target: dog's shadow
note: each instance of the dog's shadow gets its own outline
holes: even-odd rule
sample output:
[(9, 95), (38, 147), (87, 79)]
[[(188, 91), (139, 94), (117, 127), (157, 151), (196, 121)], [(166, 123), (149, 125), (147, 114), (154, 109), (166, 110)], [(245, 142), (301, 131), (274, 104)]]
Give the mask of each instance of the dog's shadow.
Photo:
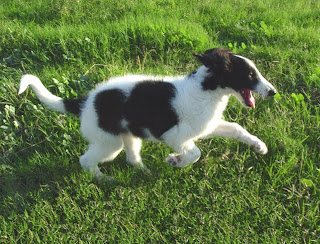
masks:
[(133, 167), (126, 162), (126, 157), (124, 152), (122, 152), (111, 162), (107, 162), (99, 164), (100, 169), (104, 175), (108, 177), (107, 179), (98, 180), (94, 179), (94, 181), (97, 185), (112, 186), (110, 187), (116, 186), (131, 187), (143, 185), (148, 184), (152, 184), (158, 180), (162, 175), (164, 171), (168, 171), (167, 167), (172, 169), (172, 166), (168, 165), (163, 161), (161, 165), (153, 162), (154, 161), (150, 155), (142, 155), (143, 160), (146, 168)]
[(158, 170), (151, 167), (151, 173), (132, 167), (126, 163), (125, 154), (121, 153), (114, 161), (100, 164), (100, 167), (104, 174), (114, 177), (112, 180), (96, 180), (82, 169), (79, 163), (79, 157), (74, 155), (67, 159), (55, 153), (38, 153), (39, 147), (26, 152), (18, 155), (13, 155), (6, 159), (2, 166), (7, 165), (8, 167), (0, 168), (0, 205), (1, 203), (0, 213), (5, 219), (9, 218), (12, 214), (22, 214), (40, 201), (54, 202), (57, 197), (66, 189), (70, 189), (76, 185), (81, 184), (89, 185), (94, 184), (102, 190), (106, 198), (118, 187), (138, 187), (144, 184), (155, 184), (159, 176), (156, 172)]
[(64, 191), (70, 192), (71, 197), (75, 196), (83, 198), (87, 196), (78, 196), (79, 192), (77, 188), (85, 188), (94, 185), (102, 191), (106, 201), (115, 192), (121, 188), (126, 188), (135, 189), (145, 185), (148, 188), (152, 188), (159, 183), (159, 180), (172, 177), (179, 177), (183, 178), (194, 172), (188, 172), (202, 166), (196, 165), (182, 169), (173, 167), (165, 162), (166, 155), (171, 152), (169, 148), (165, 147), (160, 147), (154, 144), (141, 151), (145, 166), (151, 171), (149, 172), (138, 168), (134, 168), (126, 162), (125, 152), (121, 152), (115, 160), (111, 162), (100, 163), (99, 167), (104, 174), (108, 176), (112, 176), (113, 180), (99, 180), (95, 179), (83, 170), (79, 163), (79, 155), (72, 153), (68, 159), (65, 155), (60, 156), (58, 151), (43, 152), (40, 147), (35, 147), (17, 155), (13, 155), (6, 159), (6, 164), (12, 166), (5, 171), (0, 172), (0, 206), (0, 215), (7, 219), (13, 214), (22, 214), (32, 208), (41, 201), (48, 202), (54, 204)]
[(70, 175), (71, 171), (77, 168), (73, 165), (67, 166), (65, 162), (59, 162), (59, 156), (52, 154), (43, 154), (38, 152), (39, 148), (31, 149), (27, 152), (21, 153), (4, 159), (2, 163), (6, 167), (2, 167), (0, 181), (0, 203), (2, 207), (0, 209), (0, 215), (7, 217), (12, 213), (19, 214), (23, 213), (27, 209), (41, 199), (45, 201), (55, 197), (58, 195), (58, 187), (64, 184), (65, 180), (64, 179)]

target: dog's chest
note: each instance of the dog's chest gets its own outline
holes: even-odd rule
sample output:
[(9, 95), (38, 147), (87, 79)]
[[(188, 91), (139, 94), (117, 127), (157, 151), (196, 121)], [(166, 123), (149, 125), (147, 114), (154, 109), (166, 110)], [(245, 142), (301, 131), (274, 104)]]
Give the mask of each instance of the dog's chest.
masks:
[(219, 122), (227, 105), (229, 96), (223, 96), (221, 97), (215, 97), (207, 100), (189, 101), (187, 105), (181, 108), (179, 112), (179, 122), (187, 124), (191, 131), (189, 133), (193, 134), (194, 137), (199, 138), (211, 133), (215, 128)]
[(199, 116), (194, 123), (192, 127), (193, 127), (197, 138), (200, 138), (213, 132), (215, 129), (220, 120), (221, 120), (225, 106), (216, 106), (212, 112), (207, 115)]

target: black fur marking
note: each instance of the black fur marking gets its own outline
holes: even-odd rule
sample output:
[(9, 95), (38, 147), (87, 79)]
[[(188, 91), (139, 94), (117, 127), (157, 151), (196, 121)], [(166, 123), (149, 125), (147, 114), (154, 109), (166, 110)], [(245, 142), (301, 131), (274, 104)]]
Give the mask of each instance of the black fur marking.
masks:
[(236, 90), (241, 90), (239, 89), (246, 88), (252, 90), (254, 90), (258, 82), (258, 75), (255, 70), (251, 67), (249, 65), (245, 60), (236, 56), (232, 55), (231, 58), (232, 67), (232, 71), (230, 77), (226, 83), (226, 86), (230, 87)]
[(232, 88), (237, 91), (243, 88), (253, 90), (258, 82), (257, 75), (255, 71), (241, 58), (236, 56), (231, 52), (224, 49), (216, 48), (208, 50), (203, 54), (194, 54), (209, 70), (210, 75), (204, 80), (202, 84), (203, 90), (214, 90), (219, 86), (223, 88), (227, 87)]
[(80, 115), (83, 103), (86, 101), (87, 97), (81, 97), (83, 98), (73, 99), (64, 99), (63, 102), (67, 111), (68, 112), (74, 114), (78, 116)]
[(132, 91), (126, 103), (124, 111), (124, 117), (129, 123), (129, 130), (135, 135), (139, 137), (145, 137), (144, 129), (148, 129), (152, 134), (155, 137), (160, 139), (161, 135), (179, 122), (177, 115), (173, 110), (171, 105), (171, 101), (175, 96), (176, 91), (174, 86), (170, 83), (159, 81), (144, 81), (136, 85)]
[(106, 90), (101, 92), (97, 94), (95, 99), (94, 104), (98, 117), (98, 123), (99, 127), (108, 132), (117, 135), (120, 133), (126, 132), (126, 129), (122, 127), (121, 122), (123, 118), (123, 113), (126, 97), (121, 90), (117, 89), (112, 89), (110, 90)]

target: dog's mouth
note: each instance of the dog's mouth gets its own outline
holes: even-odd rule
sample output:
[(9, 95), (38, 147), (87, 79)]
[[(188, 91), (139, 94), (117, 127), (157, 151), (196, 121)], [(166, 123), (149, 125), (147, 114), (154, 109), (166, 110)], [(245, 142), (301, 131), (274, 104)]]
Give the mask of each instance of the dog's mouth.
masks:
[(252, 93), (249, 89), (243, 88), (244, 89), (240, 89), (240, 93), (242, 97), (243, 98), (246, 105), (246, 106), (250, 107), (255, 108), (255, 99), (252, 94)]

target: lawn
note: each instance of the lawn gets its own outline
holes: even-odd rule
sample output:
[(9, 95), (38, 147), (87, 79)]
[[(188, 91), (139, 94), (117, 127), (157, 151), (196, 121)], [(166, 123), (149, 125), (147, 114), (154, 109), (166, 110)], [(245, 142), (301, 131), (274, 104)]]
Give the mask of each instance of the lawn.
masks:
[[(316, 0), (232, 0), (228, 1), (162, 0), (90, 0), (3, 0), (0, 5), (0, 243), (196, 243), (320, 243), (320, 237), (320, 104), (320, 1)], [(256, 109), (244, 109), (235, 98), (231, 100), (224, 115), (226, 120), (237, 122), (266, 143), (269, 149), (268, 155), (258, 155), (251, 148), (234, 140), (215, 138), (197, 141), (203, 155), (198, 162), (183, 169), (174, 168), (163, 161), (171, 149), (164, 144), (143, 142), (142, 158), (152, 174), (132, 168), (125, 163), (125, 156), (123, 152), (113, 162), (101, 164), (102, 171), (116, 179), (112, 182), (98, 182), (82, 170), (78, 162), (80, 156), (86, 151), (86, 142), (80, 137), (78, 117), (51, 112), (43, 107), (30, 89), (22, 95), (16, 95), (21, 74), (30, 73), (38, 76), (52, 93), (68, 98), (74, 98), (85, 94), (98, 83), (112, 76), (130, 73), (168, 75), (187, 74), (199, 66), (191, 52), (201, 52), (214, 47), (223, 47), (254, 60), (262, 74), (277, 88), (279, 94), (270, 100), (257, 97)]]

